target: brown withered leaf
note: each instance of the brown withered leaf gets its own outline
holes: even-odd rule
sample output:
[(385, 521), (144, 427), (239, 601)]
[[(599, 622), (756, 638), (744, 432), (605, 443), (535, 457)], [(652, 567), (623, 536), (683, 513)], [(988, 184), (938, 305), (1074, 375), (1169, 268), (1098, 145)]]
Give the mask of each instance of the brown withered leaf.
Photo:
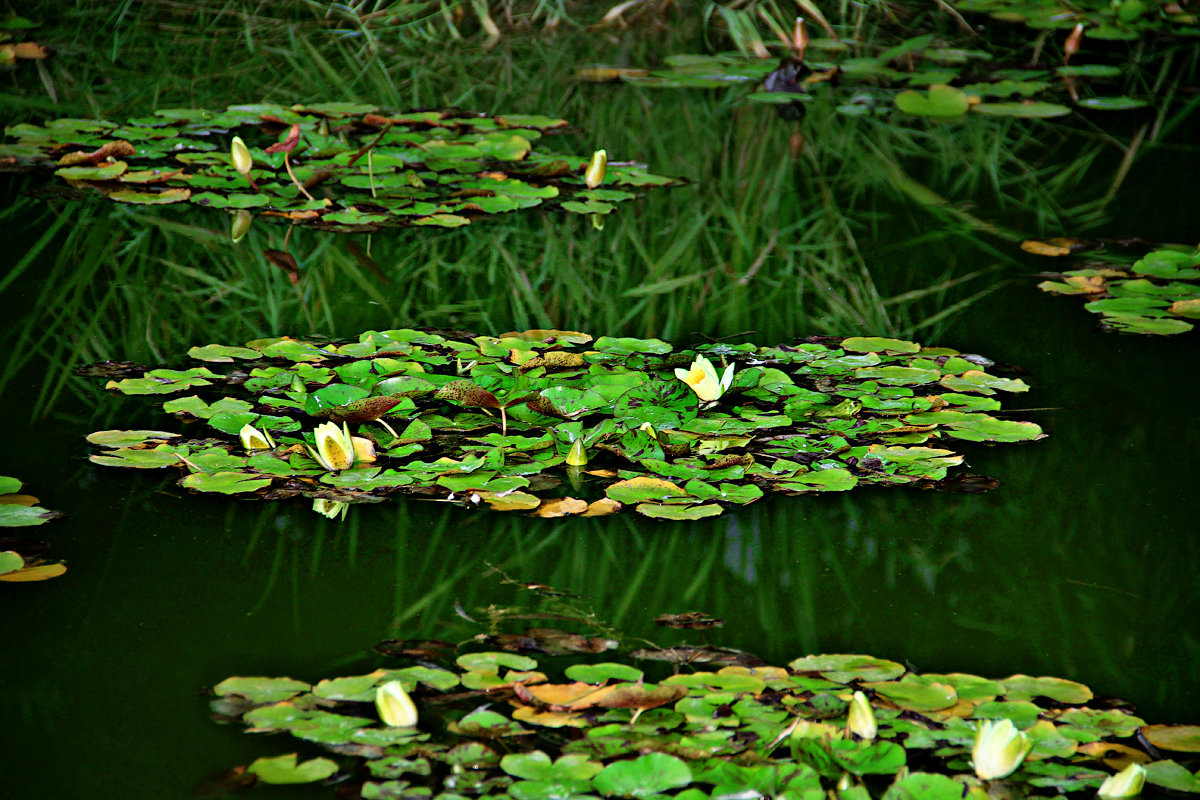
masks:
[(730, 454), (714, 460), (705, 464), (702, 468), (706, 470), (714, 470), (734, 466), (742, 466), (746, 467), (753, 466), (754, 462), (753, 456), (749, 454), (734, 455)]
[(355, 242), (351, 240), (346, 240), (346, 246), (347, 250), (355, 259), (358, 264), (372, 273), (379, 282), (383, 285), (389, 284), (390, 280), (385, 274), (379, 265), (370, 255), (367, 251)]
[(677, 646), (679, 647), (653, 649), (647, 648), (635, 650), (630, 654), (632, 658), (638, 659), (664, 661), (678, 664), (693, 663), (703, 663), (736, 666), (760, 666), (766, 663), (760, 657), (739, 650), (706, 646)]
[(54, 54), (54, 50), (46, 46), (30, 41), (16, 43), (13, 47), (14, 54), (16, 58), (37, 60), (44, 59)]
[(269, 263), (287, 273), (290, 282), (294, 285), (298, 283), (299, 277), (299, 268), (295, 258), (285, 251), (270, 249), (266, 249), (262, 253)]
[(471, 407), (482, 407), (498, 409), (502, 406), (493, 393), (484, 389), (469, 380), (461, 379), (444, 384), (433, 396), (437, 399), (449, 401), (461, 405)]
[(567, 684), (544, 684), (530, 685), (518, 684), (513, 687), (514, 694), (525, 703), (544, 706), (554, 711), (574, 711), (603, 705), (602, 701), (618, 687), (617, 685), (599, 687), (581, 681)]
[(572, 712), (545, 710), (531, 706), (519, 706), (514, 711), (512, 716), (514, 720), (549, 728), (574, 727), (586, 727), (593, 724), (585, 714), (577, 712)]
[(587, 510), (581, 515), (585, 517), (602, 516), (618, 512), (622, 508), (622, 504), (618, 501), (608, 498), (602, 498), (589, 504)]
[(611, 686), (612, 691), (602, 697), (598, 705), (605, 708), (625, 708), (648, 709), (674, 703), (688, 694), (688, 688), (677, 684), (656, 686), (648, 689), (644, 685), (627, 683)]
[(520, 364), (519, 371), (524, 372), (531, 370), (537, 367), (544, 367), (548, 369), (562, 369), (582, 367), (586, 364), (582, 354), (563, 351), (550, 351), (528, 359)]
[(994, 477), (971, 473), (962, 473), (936, 481), (922, 480), (913, 484), (916, 488), (939, 491), (945, 493), (968, 494), (977, 494), (991, 491), (1000, 487), (1001, 482)]
[(456, 646), (448, 642), (440, 640), (408, 640), (390, 639), (382, 641), (375, 645), (374, 650), (384, 656), (407, 657), (417, 659), (436, 661), (446, 659), (456, 651)]
[(724, 620), (703, 612), (693, 611), (674, 614), (663, 614), (655, 618), (655, 623), (665, 627), (679, 629), (706, 629), (724, 626)]
[(648, 74), (644, 69), (603, 66), (593, 66), (581, 67), (576, 70), (576, 79), (587, 82), (618, 82), (627, 77), (642, 77)]
[(314, 412), (312, 416), (325, 417), (334, 422), (364, 423), (377, 420), (405, 399), (400, 395), (385, 395), (361, 398), (341, 406), (332, 407)]
[(136, 150), (132, 144), (123, 140), (117, 140), (111, 142), (107, 142), (99, 148), (90, 152), (76, 151), (65, 154), (57, 163), (61, 167), (85, 164), (97, 164), (110, 158), (117, 158), (130, 156), (135, 154)]
[[(546, 653), (552, 655), (562, 655), (574, 653), (599, 653), (616, 648), (618, 644), (615, 640), (604, 637), (590, 637), (552, 628), (533, 627), (528, 629), (522, 634), (512, 636), (513, 640), (519, 640), (525, 650)], [(506, 634), (493, 637), (486, 637), (485, 641), (491, 642), (506, 639)], [(555, 596), (573, 596), (564, 593)]]
[(1023, 251), (1037, 255), (1053, 257), (1059, 257), (1094, 250), (1100, 247), (1099, 243), (1072, 238), (1060, 237), (1055, 237), (1041, 240), (1034, 239), (1023, 241), (1020, 246)]
[(291, 153), (298, 144), (300, 136), (298, 123), (292, 125), (284, 141), (274, 144), (264, 149), (265, 153), (276, 153), (280, 152)]
[(202, 777), (194, 783), (190, 797), (194, 800), (202, 800), (206, 798), (221, 798), (233, 794), (246, 792), (254, 786), (257, 781), (256, 775), (246, 772), (246, 767), (242, 765), (228, 770), (218, 771)]
[(576, 498), (568, 497), (544, 502), (539, 508), (534, 511), (534, 515), (545, 518), (560, 517), (585, 513), (589, 507), (587, 502)]

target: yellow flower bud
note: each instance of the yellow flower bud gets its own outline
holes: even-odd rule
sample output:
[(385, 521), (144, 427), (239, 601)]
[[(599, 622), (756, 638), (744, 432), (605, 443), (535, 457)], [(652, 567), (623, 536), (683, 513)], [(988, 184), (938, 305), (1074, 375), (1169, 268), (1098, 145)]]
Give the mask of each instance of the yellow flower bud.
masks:
[(589, 189), (593, 189), (601, 185), (605, 177), (607, 161), (607, 155), (606, 150), (602, 149), (594, 152), (590, 163), (585, 172), (585, 183)]

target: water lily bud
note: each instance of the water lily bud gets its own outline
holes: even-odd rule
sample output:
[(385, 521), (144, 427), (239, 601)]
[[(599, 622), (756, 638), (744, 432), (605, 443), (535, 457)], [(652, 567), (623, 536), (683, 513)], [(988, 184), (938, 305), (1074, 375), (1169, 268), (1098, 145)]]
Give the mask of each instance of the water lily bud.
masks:
[(1019, 732), (1010, 719), (990, 720), (982, 722), (977, 731), (972, 753), (972, 758), (976, 775), (983, 780), (992, 780), (1006, 777), (1018, 768), (1032, 747), (1032, 743), (1024, 732)]
[(269, 450), (275, 447), (273, 440), (266, 429), (260, 431), (247, 422), (239, 432), (239, 436), (245, 450), (249, 451), (260, 450)]
[(394, 680), (380, 686), (376, 692), (376, 708), (383, 722), (387, 725), (393, 727), (412, 727), (416, 726), (418, 718), (416, 707), (400, 681)]
[(874, 712), (865, 694), (861, 691), (855, 691), (849, 707), (847, 726), (850, 731), (866, 741), (875, 738), (877, 731), (877, 724)]
[(586, 465), (588, 461), (584, 447), (582, 437), (579, 437), (574, 440), (566, 458), (566, 465), (577, 467)]
[(230, 237), (232, 243), (236, 244), (243, 238), (250, 228), (253, 221), (253, 215), (245, 209), (238, 209), (234, 214), (231, 224)]
[(796, 16), (792, 34), (792, 47), (795, 57), (800, 60), (803, 60), (805, 51), (809, 42), (809, 37), (804, 19)]
[(837, 792), (842, 793), (848, 792), (854, 787), (854, 782), (852, 774), (848, 772), (844, 772), (837, 782)]
[(639, 427), (639, 430), (646, 432), (653, 438), (657, 441), (658, 440), (658, 436), (656, 431), (651, 423), (647, 421), (642, 423)]
[(1083, 37), (1084, 27), (1084, 23), (1077, 23), (1068, 36), (1064, 44), (1064, 65), (1068, 62), (1071, 56), (1075, 54), (1079, 49)]
[(592, 226), (596, 230), (603, 230), (605, 225), (606, 215), (602, 214), (589, 214), (589, 216)]
[(316, 498), (313, 502), (312, 510), (330, 519), (339, 517), (344, 519), (347, 513), (349, 507), (349, 503), (322, 498)]
[(253, 166), (253, 160), (248, 148), (240, 137), (236, 136), (232, 139), (231, 148), (231, 155), (233, 164), (239, 173), (248, 176)]
[(1117, 800), (1136, 797), (1141, 793), (1146, 777), (1146, 769), (1142, 764), (1132, 763), (1119, 772), (1105, 779), (1098, 791), (1097, 797), (1107, 800)]
[(599, 186), (603, 181), (605, 176), (607, 161), (607, 155), (606, 150), (602, 149), (594, 152), (590, 163), (585, 173), (585, 183), (589, 189), (593, 189)]

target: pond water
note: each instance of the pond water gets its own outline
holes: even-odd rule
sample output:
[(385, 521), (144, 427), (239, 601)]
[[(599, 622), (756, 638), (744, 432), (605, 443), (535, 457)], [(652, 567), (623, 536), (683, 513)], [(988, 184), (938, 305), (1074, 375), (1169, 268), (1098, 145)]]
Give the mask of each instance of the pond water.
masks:
[[(545, 583), (579, 596), (570, 602), (612, 625), (629, 646), (704, 642), (749, 650), (776, 664), (810, 653), (871, 653), (926, 671), (1063, 676), (1132, 702), (1147, 720), (1200, 724), (1200, 543), (1191, 460), (1199, 445), (1196, 338), (1103, 335), (1077, 301), (1038, 292), (1034, 273), (1059, 266), (895, 190), (893, 163), (978, 218), (1026, 236), (1076, 235), (1195, 242), (1194, 175), (1200, 173), (1194, 114), (1137, 154), (1110, 204), (1098, 209), (1140, 120), (1113, 116), (1051, 122), (970, 118), (952, 125), (845, 120), (818, 104), (803, 122), (807, 151), (793, 162), (787, 145), (796, 125), (728, 94), (577, 85), (571, 75), (579, 60), (619, 60), (623, 40), (507, 44), (473, 64), (487, 76), (471, 86), (471, 69), (397, 81), (389, 97), (367, 96), (377, 84), (350, 82), (348, 98), (398, 107), (457, 103), (484, 111), (562, 114), (580, 129), (547, 145), (574, 153), (599, 148), (693, 182), (623, 205), (599, 232), (585, 219), (555, 211), (507, 214), (453, 231), (402, 229), (347, 236), (298, 228), (286, 244), (303, 264), (298, 286), (260, 255), (283, 244), (286, 228), (260, 221), (237, 247), (228, 243), (226, 214), (193, 208), (133, 209), (86, 198), (28, 195), (45, 183), (19, 175), (4, 179), (5, 241), (0, 299), (10, 360), (1, 380), (8, 439), (2, 471), (67, 518), (32, 530), (70, 570), (47, 583), (0, 584), (5, 619), (0, 732), (7, 797), (187, 797), (209, 775), (291, 746), (211, 722), (207, 690), (229, 675), (288, 675), (307, 680), (368, 671), (379, 662), (370, 647), (386, 638), (463, 640), (487, 630), (462, 618), (490, 605), (547, 606), (515, 582)], [(352, 338), (365, 329), (450, 325), (486, 333), (541, 327), (694, 343), (702, 333), (768, 344), (816, 334), (902, 336), (1019, 365), (1033, 390), (1005, 404), (1049, 434), (1038, 443), (964, 448), (971, 471), (997, 477), (999, 489), (978, 495), (879, 489), (766, 499), (713, 519), (669, 524), (626, 514), (594, 519), (537, 519), (409, 499), (353, 508), (342, 522), (317, 516), (306, 502), (258, 503), (189, 495), (168, 476), (91, 465), (83, 436), (98, 429), (172, 426), (147, 403), (109, 395), (73, 367), (106, 358), (181, 365), (188, 346), (290, 333)], [(165, 105), (211, 106), (318, 91), (276, 61), (234, 51), (263, 70), (263, 87), (236, 98), (212, 80), (182, 89), (177, 73), (141, 76), (138, 90), (90, 113), (132, 117)], [(708, 632), (667, 631), (652, 622), (658, 614), (701, 609), (726, 621)], [(22, 120), (89, 113), (77, 95), (66, 110), (24, 108)], [(880, 300), (929, 287), (928, 294), (883, 305)], [(308, 787), (288, 796), (331, 796), (331, 790)], [(988, 169), (1002, 171), (1001, 189), (992, 189)], [(1066, 178), (1073, 157), (1089, 162)]]

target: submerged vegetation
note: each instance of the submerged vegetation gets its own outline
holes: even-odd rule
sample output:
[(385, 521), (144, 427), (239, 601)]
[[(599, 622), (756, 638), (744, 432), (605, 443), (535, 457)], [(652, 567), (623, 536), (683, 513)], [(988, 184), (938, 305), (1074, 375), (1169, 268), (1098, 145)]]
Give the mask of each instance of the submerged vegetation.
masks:
[(574, 331), (537, 330), (489, 336), (408, 329), (364, 332), (355, 342), (336, 344), (277, 337), (235, 346), (213, 344), (191, 349), (192, 358), (214, 365), (236, 363), (232, 370), (144, 368), (126, 364), (98, 364), (84, 369), (88, 374), (121, 376), (107, 387), (128, 395), (178, 395), (201, 390), (163, 403), (163, 411), (204, 422), (209, 430), (196, 439), (157, 430), (109, 430), (88, 437), (106, 450), (90, 459), (101, 465), (147, 469), (183, 467), (182, 486), (197, 491), (275, 499), (302, 496), (316, 500), (315, 510), (332, 517), (345, 510), (341, 503), (372, 502), (395, 492), (549, 516), (608, 514), (630, 505), (646, 516), (680, 520), (719, 515), (727, 506), (754, 502), (767, 490), (787, 494), (847, 490), (860, 485), (937, 485), (964, 457), (949, 447), (956, 441), (1021, 442), (1044, 436), (1037, 424), (997, 418), (998, 394), (1028, 391), (1024, 381), (988, 373), (988, 359), (889, 338), (810, 339), (773, 347), (715, 342), (679, 352), (662, 340), (592, 336)]

